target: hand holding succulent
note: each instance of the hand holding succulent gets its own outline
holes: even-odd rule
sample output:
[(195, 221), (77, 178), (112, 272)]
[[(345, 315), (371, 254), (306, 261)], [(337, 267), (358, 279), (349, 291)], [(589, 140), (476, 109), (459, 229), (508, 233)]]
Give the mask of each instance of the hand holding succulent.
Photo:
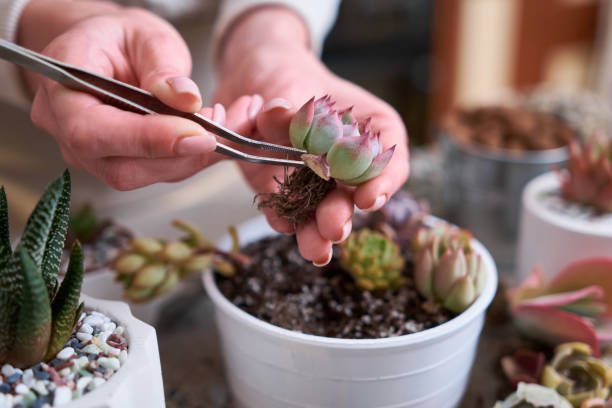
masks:
[(474, 252), (470, 243), (472, 237), (469, 231), (459, 229), (447, 224), (440, 224), (430, 228), (424, 227), (418, 230), (413, 242), (413, 247), (415, 254), (415, 265), (414, 278), (417, 289), (421, 295), (435, 302), (439, 302), (446, 308), (455, 313), (460, 313), (472, 304), (484, 287), (486, 276), (485, 267), (480, 255)]

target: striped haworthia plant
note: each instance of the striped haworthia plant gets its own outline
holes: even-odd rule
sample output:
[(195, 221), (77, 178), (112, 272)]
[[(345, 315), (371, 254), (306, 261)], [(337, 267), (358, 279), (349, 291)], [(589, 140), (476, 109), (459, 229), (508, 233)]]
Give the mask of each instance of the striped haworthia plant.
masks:
[(0, 189), (0, 364), (8, 363), (20, 367), (25, 367), (55, 356), (71, 333), (79, 307), (79, 298), (83, 275), (83, 255), (81, 247), (78, 242), (73, 246), (66, 275), (59, 289), (57, 277), (68, 226), (70, 197), (70, 175), (67, 171), (48, 186), (28, 219), (24, 232), (14, 251), (10, 244), (7, 200), (4, 188)]

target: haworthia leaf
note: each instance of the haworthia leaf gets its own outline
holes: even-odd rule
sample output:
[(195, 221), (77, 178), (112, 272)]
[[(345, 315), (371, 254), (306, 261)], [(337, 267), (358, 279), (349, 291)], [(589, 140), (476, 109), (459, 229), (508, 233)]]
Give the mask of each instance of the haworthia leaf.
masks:
[(12, 252), (10, 241), (9, 230), (8, 207), (6, 196), (5, 192), (4, 187), (0, 187), (0, 272), (6, 263)]
[(22, 296), (21, 281), (22, 283), (21, 262), (17, 253), (13, 253), (0, 271), (0, 346), (0, 361), (4, 361), (4, 357), (14, 342), (17, 314)]
[(83, 277), (84, 268), (83, 259), (83, 252), (80, 244), (77, 240), (73, 246), (71, 251), (69, 264), (67, 272), (53, 301), (52, 306), (52, 330), (48, 348), (45, 359), (51, 359), (60, 351), (68, 338), (74, 326), (75, 319), (75, 315), (79, 306), (79, 299)]
[(17, 367), (28, 367), (41, 361), (45, 354), (49, 343), (51, 328), (51, 305), (44, 281), (39, 270), (33, 260), (24, 248), (19, 248), (18, 253), (21, 263), (21, 268), (23, 280), (23, 299), (19, 308), (14, 345), (9, 353), (7, 361)]
[(60, 197), (57, 203), (56, 209), (49, 232), (48, 237), (43, 254), (41, 265), (41, 270), (44, 281), (45, 281), (50, 298), (54, 297), (57, 286), (57, 276), (59, 269), (68, 227), (70, 214), (70, 205), (71, 185), (69, 172), (66, 170), (62, 176), (63, 184)]

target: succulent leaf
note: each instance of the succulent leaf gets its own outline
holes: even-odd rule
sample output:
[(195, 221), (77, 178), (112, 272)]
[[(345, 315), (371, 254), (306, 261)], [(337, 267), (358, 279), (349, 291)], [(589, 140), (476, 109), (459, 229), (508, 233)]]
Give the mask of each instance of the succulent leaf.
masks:
[(418, 291), (426, 298), (432, 298), (434, 293), (433, 288), (433, 279), (435, 266), (431, 251), (428, 250), (418, 251), (416, 255), (414, 275), (415, 285)]
[(518, 349), (513, 355), (509, 355), (502, 357), (501, 361), (502, 371), (515, 387), (521, 382), (528, 383), (539, 383), (540, 379), (546, 360), (544, 353), (540, 352), (536, 352), (528, 349)]
[(343, 126), (341, 120), (335, 112), (332, 112), (324, 116), (315, 116), (309, 132), (306, 138), (305, 147), (308, 152), (315, 155), (322, 155), (327, 153), (333, 144), (343, 136)]
[(519, 383), (516, 391), (503, 401), (497, 402), (493, 408), (572, 408), (572, 404), (557, 392), (555, 390), (536, 384)]
[(313, 97), (297, 111), (290, 123), (289, 133), (291, 144), (296, 148), (301, 149), (305, 149), (305, 141), (313, 121), (314, 115), (314, 106), (315, 104), (314, 97)]
[(12, 251), (10, 240), (9, 231), (8, 208), (7, 200), (5, 192), (4, 187), (0, 187), (0, 271), (1, 271), (11, 255)]
[(305, 164), (307, 166), (317, 174), (317, 175), (325, 180), (329, 180), (331, 176), (330, 173), (330, 169), (325, 159), (325, 156), (318, 156), (310, 154), (303, 154), (301, 157)]
[(476, 297), (476, 293), (473, 281), (469, 275), (466, 274), (458, 278), (444, 299), (444, 307), (454, 313), (458, 314), (467, 309), (472, 304)]
[(17, 252), (21, 262), (21, 268), (23, 285), (22, 298), (19, 308), (15, 333), (14, 344), (6, 360), (10, 364), (20, 367), (30, 366), (42, 360), (46, 353), (51, 331), (51, 311), (50, 302), (46, 286), (39, 269), (24, 247), (20, 247)]
[(363, 174), (371, 165), (374, 158), (370, 149), (370, 143), (368, 134), (363, 136), (342, 138), (331, 147), (327, 155), (327, 159), (330, 169), (330, 175), (335, 178), (341, 181), (355, 179)]
[(61, 350), (73, 329), (79, 303), (80, 292), (83, 279), (84, 270), (83, 251), (80, 243), (76, 241), (71, 250), (68, 268), (65, 276), (51, 305), (52, 311), (52, 329), (48, 347), (45, 359), (51, 359)]
[(394, 145), (379, 155), (375, 157), (371, 164), (365, 172), (361, 175), (354, 179), (343, 181), (343, 183), (347, 185), (354, 186), (361, 184), (380, 175), (391, 159), (394, 152), (396, 146)]

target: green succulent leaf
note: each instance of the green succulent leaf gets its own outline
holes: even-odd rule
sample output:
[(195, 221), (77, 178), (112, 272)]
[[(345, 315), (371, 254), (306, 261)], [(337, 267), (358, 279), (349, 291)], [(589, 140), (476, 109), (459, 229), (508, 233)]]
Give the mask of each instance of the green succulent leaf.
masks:
[(14, 310), (9, 293), (8, 288), (12, 280), (8, 273), (6, 266), (11, 256), (12, 251), (9, 238), (8, 209), (7, 201), (4, 188), (0, 186), (0, 310), (4, 311), (0, 315), (0, 358), (7, 352), (12, 340), (10, 334), (10, 316), (5, 314), (10, 310)]
[(50, 341), (45, 359), (51, 359), (60, 351), (68, 338), (74, 326), (75, 318), (79, 304), (79, 298), (83, 277), (84, 270), (83, 253), (80, 243), (76, 241), (72, 248), (67, 272), (57, 293), (52, 303), (52, 314), (53, 322)]
[(22, 299), (17, 317), (14, 345), (9, 353), (7, 361), (15, 366), (24, 367), (32, 365), (42, 360), (46, 352), (49, 341), (51, 329), (51, 310), (49, 298), (44, 281), (38, 268), (29, 253), (22, 247), (17, 250), (21, 265), (23, 284)]
[(9, 231), (8, 208), (7, 200), (5, 192), (4, 187), (0, 187), (0, 269), (1, 271), (11, 255), (12, 251), (10, 241)]

